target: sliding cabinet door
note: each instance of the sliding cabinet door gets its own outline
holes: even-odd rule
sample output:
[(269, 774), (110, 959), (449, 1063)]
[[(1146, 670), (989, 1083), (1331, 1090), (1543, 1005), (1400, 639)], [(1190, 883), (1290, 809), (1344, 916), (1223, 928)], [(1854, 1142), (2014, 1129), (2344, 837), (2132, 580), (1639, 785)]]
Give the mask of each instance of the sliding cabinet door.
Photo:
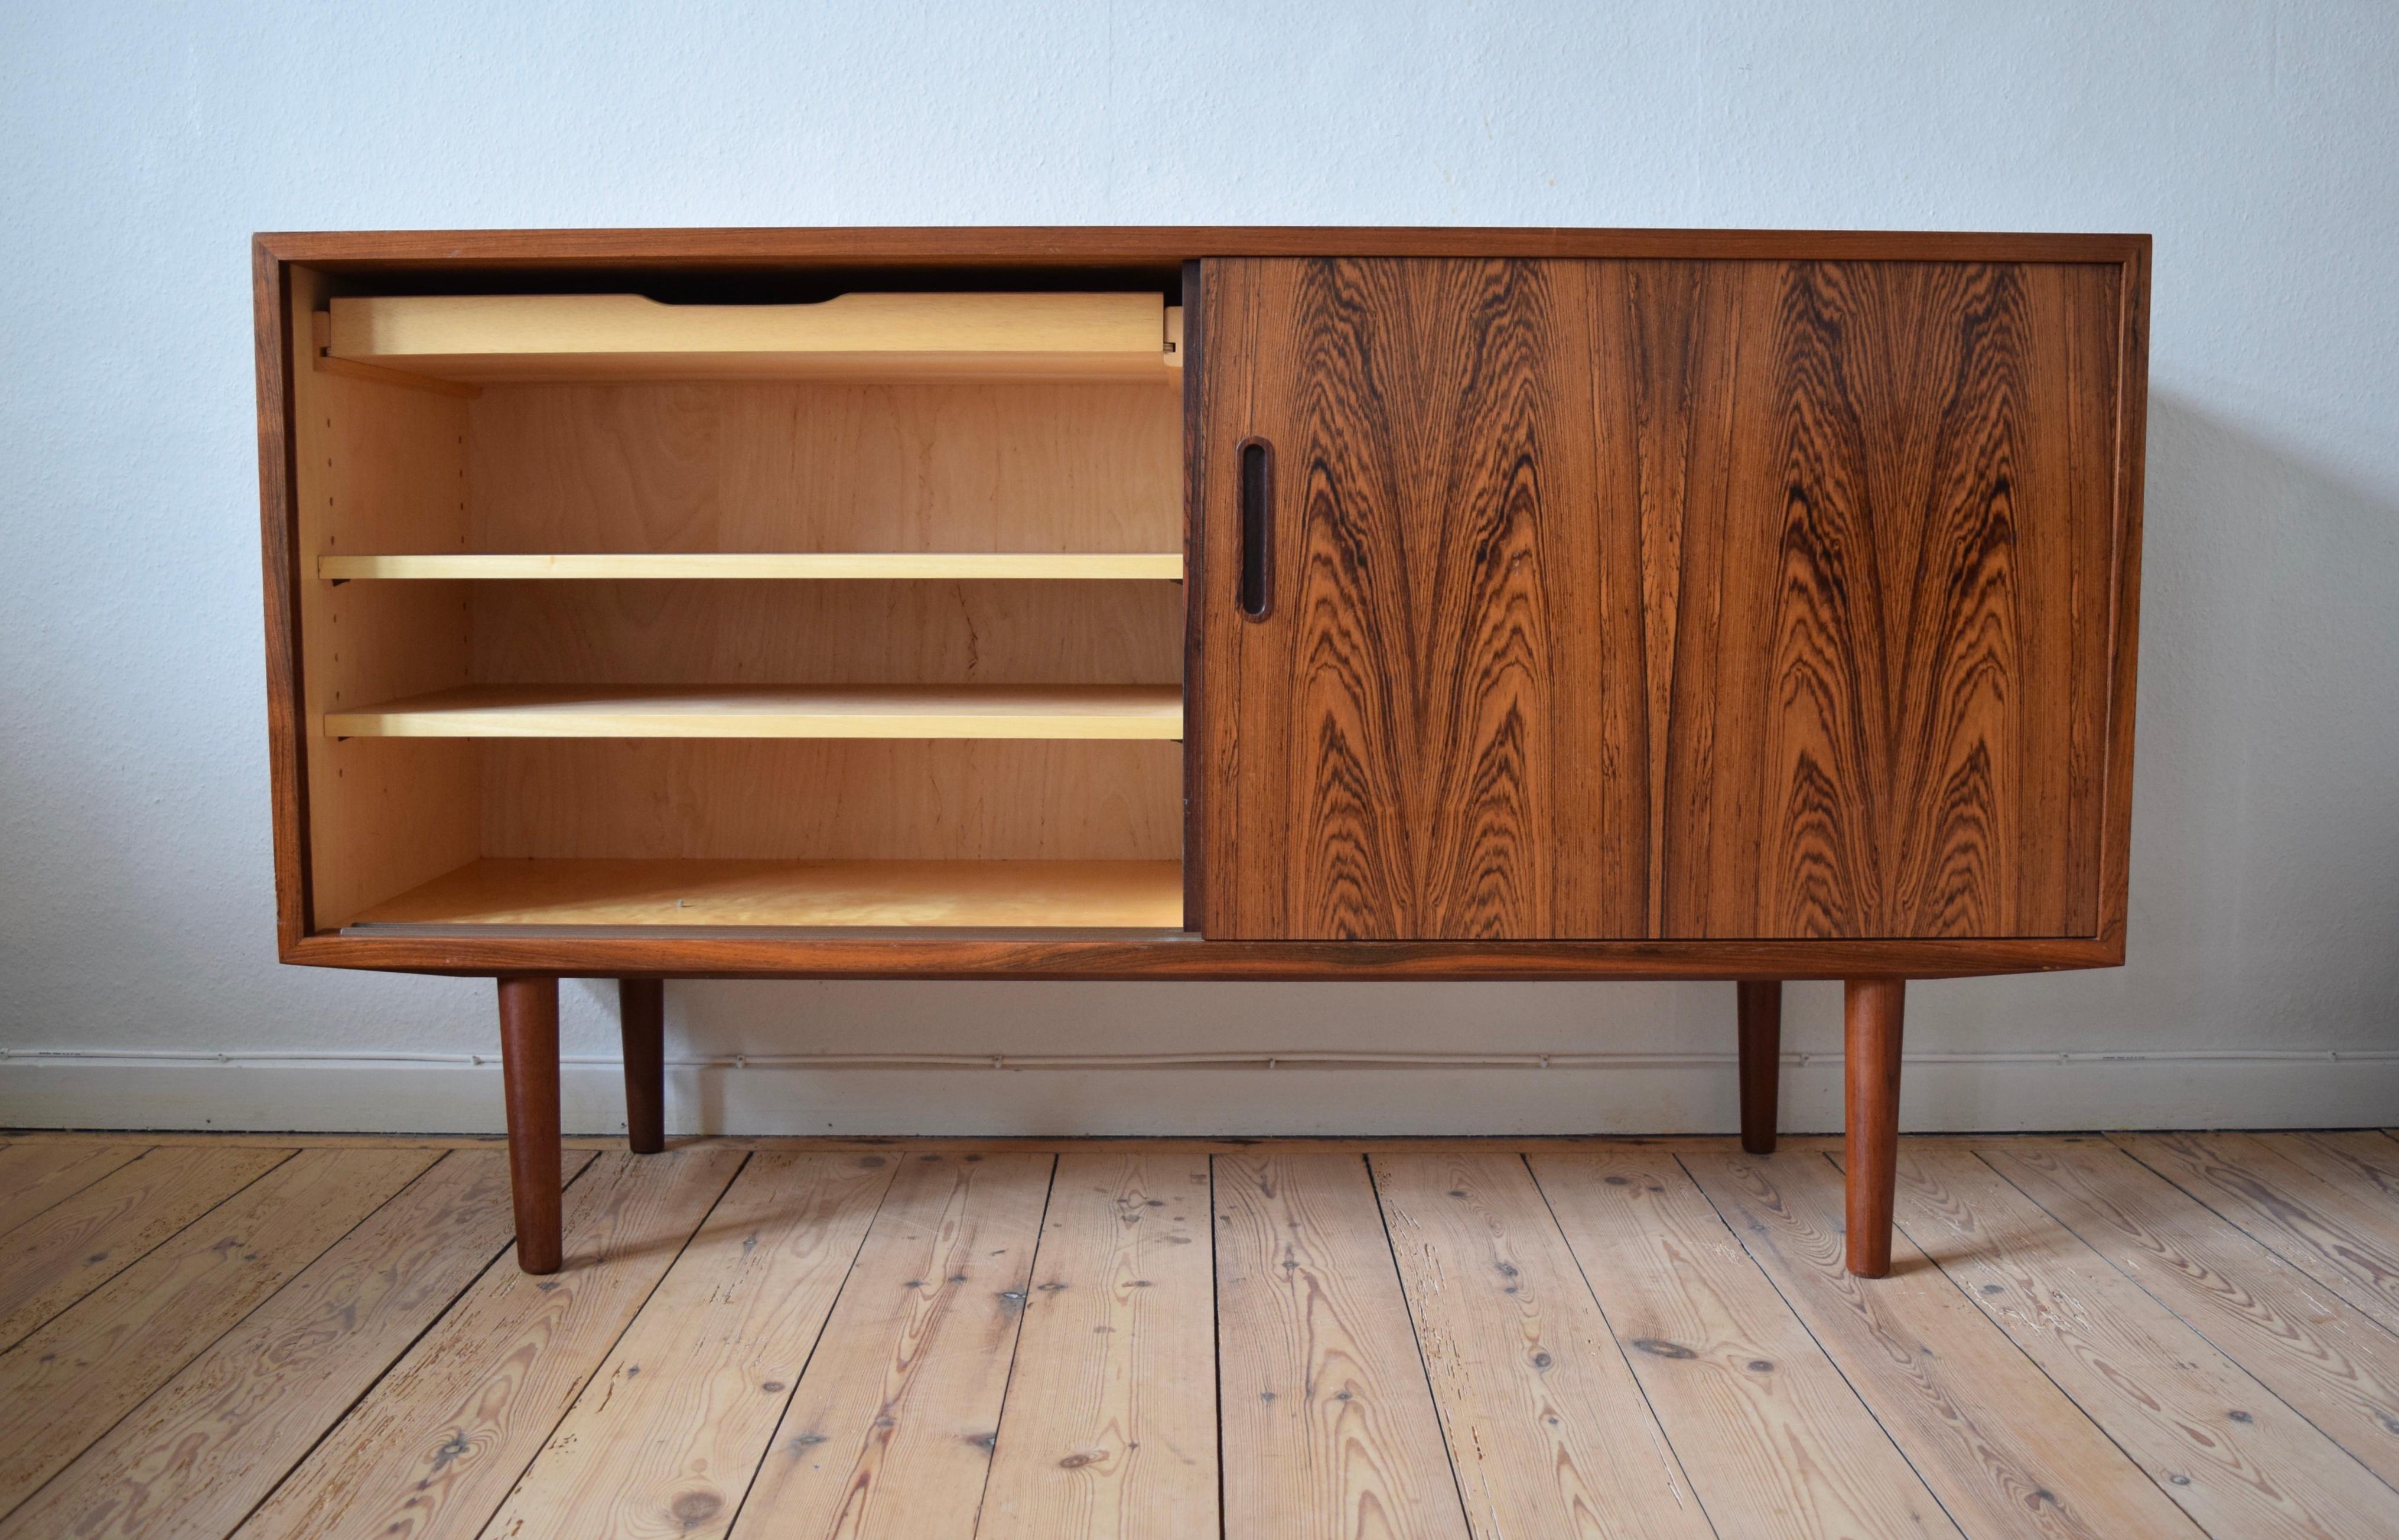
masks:
[(1677, 938), (1971, 938), (2091, 936), (2101, 926), (2111, 712), (2119, 710), (2116, 647), (2129, 644), (2129, 589), (2120, 582), (2133, 532), (2121, 401), (2129, 267), (2108, 265), (1881, 263), (1595, 263), (1590, 304), (1602, 436), (1632, 494), (1621, 511), (1636, 528), (1647, 582), (1643, 717), (1625, 747), (1640, 763), (1649, 819), (1652, 935)]
[(2121, 920), (2123, 823), (2134, 544), (2138, 274), (2114, 263), (1241, 261), (1202, 264), (1193, 439), (1197, 637), (1190, 777), (1199, 922), (1212, 937), (1316, 939), (1687, 939), (2091, 937)]
[(1645, 934), (1647, 888), (1641, 781), (1614, 751), (1639, 706), (1640, 586), (1635, 526), (1607, 517), (1590, 345), (1592, 289), (1585, 263), (1379, 260), (1211, 260), (1201, 269), (1194, 449), (1197, 660), (1191, 768), (1200, 925), (1213, 938), (1339, 939), (1594, 938)]

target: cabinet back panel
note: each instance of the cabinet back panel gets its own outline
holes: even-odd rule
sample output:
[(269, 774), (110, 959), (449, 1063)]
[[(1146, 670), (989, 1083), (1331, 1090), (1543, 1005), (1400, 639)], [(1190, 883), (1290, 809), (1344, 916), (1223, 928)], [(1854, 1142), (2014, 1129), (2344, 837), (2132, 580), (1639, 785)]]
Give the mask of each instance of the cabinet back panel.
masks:
[[(901, 385), (716, 383), (492, 386), (472, 407), (468, 471), (475, 545), (484, 550), (1181, 551), (1181, 412), (1177, 393), (1157, 385)], [(483, 854), (495, 857), (834, 859), (1174, 859), (1181, 853), (1179, 751), (1174, 744), (606, 742), (484, 745)], [(488, 682), (1173, 683), (1182, 674), (1180, 588), (1157, 582), (641, 582), (475, 584), (473, 671)]]
[(520, 858), (854, 859), (1175, 859), (1182, 854), (1181, 747), (1172, 742), (527, 740), (482, 744), (483, 855)]
[(1183, 628), (1181, 590), (1164, 582), (918, 581), (488, 581), (473, 585), (474, 674), (481, 683), (1174, 683), (1181, 676)]
[(713, 382), (663, 385), (494, 385), (471, 404), (468, 477), (475, 548), (486, 551), (1179, 551), (1182, 546), (1181, 394), (1162, 384), (916, 385)]
[[(480, 833), (476, 762), (471, 745), (402, 745), (322, 736), (325, 712), (465, 683), (469, 665), (468, 599), (464, 584), (332, 584), (315, 580), (312, 564), (319, 554), (464, 547), (466, 403), (455, 399), (315, 370), (308, 328), (295, 326), (291, 370), (298, 547), (305, 574), (299, 585), (304, 701), (300, 733), (305, 772), (312, 924), (322, 929), (474, 858)], [(304, 318), (320, 301), (314, 274), (293, 273), (293, 312)]]

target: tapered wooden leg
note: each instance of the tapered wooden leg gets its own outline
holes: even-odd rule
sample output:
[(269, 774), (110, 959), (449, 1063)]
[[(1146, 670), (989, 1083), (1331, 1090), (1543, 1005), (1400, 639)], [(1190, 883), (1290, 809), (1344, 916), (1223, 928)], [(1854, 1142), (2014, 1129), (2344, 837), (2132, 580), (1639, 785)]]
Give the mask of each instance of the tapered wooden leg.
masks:
[(1778, 980), (1742, 980), (1738, 984), (1739, 1062), (1742, 1147), (1750, 1154), (1772, 1154), (1776, 1146), (1781, 1035), (1780, 1020), (1782, 983)]
[(664, 1149), (663, 1064), (663, 982), (657, 979), (624, 979), (619, 980), (620, 1025), (628, 1116), (629, 1148), (634, 1153), (657, 1153)]
[(554, 975), (500, 977), (498, 993), (510, 1170), (518, 1262), (522, 1272), (538, 1275), (557, 1272), (562, 1263), (560, 1067), (558, 1039), (558, 981)]
[(1848, 1269), (1855, 1276), (1884, 1277), (1890, 1269), (1901, 1075), (1904, 981), (1895, 979), (1848, 979), (1845, 999), (1845, 1146)]

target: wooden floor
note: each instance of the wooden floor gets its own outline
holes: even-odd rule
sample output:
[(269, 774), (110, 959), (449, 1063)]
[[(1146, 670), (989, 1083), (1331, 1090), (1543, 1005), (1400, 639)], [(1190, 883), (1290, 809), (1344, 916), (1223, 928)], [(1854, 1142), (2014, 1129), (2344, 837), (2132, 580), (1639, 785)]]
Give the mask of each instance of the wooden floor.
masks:
[(1188, 1143), (704, 1141), (645, 1157), (579, 1141), (566, 1160), (566, 1270), (536, 1280), (513, 1266), (505, 1155), (494, 1141), (21, 1135), (0, 1152), (0, 1540), (27, 1536), (2066, 1536), (2399, 1537), (2399, 1139), (2357, 1132), (1904, 1140), (1893, 1275), (1868, 1282), (1843, 1272), (1838, 1146), (1804, 1139), (1760, 1158), (1720, 1140)]

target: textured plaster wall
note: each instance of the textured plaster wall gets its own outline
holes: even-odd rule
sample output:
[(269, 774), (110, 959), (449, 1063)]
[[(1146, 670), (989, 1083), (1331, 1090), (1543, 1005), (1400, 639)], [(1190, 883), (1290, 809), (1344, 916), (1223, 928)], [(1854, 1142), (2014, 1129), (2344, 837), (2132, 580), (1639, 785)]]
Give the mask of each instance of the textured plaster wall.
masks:
[[(2399, 10), (2380, 4), (1802, 4), (1116, 6), (305, 4), (0, 7), (0, 1123), (467, 1128), (496, 1118), (493, 1074), (454, 1059), (494, 1047), (489, 984), (286, 970), (273, 961), (246, 245), (252, 229), (436, 226), (983, 223), (1371, 223), (2142, 230), (2158, 241), (2130, 966), (2118, 973), (1923, 985), (1912, 995), (1909, 1120), (1919, 1126), (2399, 1120)], [(674, 1076), (678, 1121), (762, 1130), (1709, 1128), (1729, 1125), (1731, 1097), (1730, 1049), (1729, 986), (1164, 986), (712, 984), (671, 990), (671, 1052), (687, 1060), (837, 1048), (1022, 1053), (1312, 1048), (1629, 1055), (1597, 1069), (1162, 1071), (693, 1069)], [(1792, 990), (1790, 1046), (1822, 1055), (1837, 1046), (1837, 990)], [(1786, 1075), (1794, 1125), (1830, 1123), (1837, 1077), (1822, 1058)], [(607, 1054), (609, 1020), (590, 987), (568, 988), (569, 1051)], [(598, 1128), (618, 1114), (600, 1065), (570, 1074), (571, 1118)]]

